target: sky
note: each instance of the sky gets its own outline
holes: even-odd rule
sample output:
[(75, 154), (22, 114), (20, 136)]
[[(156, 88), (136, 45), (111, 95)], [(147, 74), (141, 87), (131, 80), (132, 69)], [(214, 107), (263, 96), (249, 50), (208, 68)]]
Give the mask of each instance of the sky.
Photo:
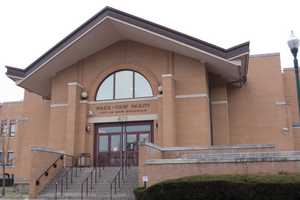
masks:
[(0, 0), (0, 102), (23, 100), (23, 90), (5, 76), (6, 69), (5, 65), (21, 68), (25, 68), (40, 56), (71, 32), (106, 6), (110, 6), (192, 36), (224, 48), (227, 48), (250, 40), (250, 54), (258, 54), (279, 52), (281, 56), (281, 67), (293, 67), (291, 54), (286, 42), (289, 37), (290, 31), (294, 30), (295, 35), (300, 37), (300, 0), (294, 0), (186, 0), (182, 1), (171, 0), (60, 0), (42, 1), (38, 0)]

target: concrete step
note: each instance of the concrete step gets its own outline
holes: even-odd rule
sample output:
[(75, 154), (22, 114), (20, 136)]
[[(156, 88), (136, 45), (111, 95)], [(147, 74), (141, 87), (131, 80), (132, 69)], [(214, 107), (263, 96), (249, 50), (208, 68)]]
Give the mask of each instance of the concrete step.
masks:
[[(93, 187), (92, 192), (89, 187), (89, 191), (88, 196), (86, 196), (86, 187), (84, 187), (83, 199), (110, 199), (110, 184), (113, 178), (116, 174), (119, 168), (117, 167), (107, 167), (103, 170), (101, 170), (101, 174), (100, 178), (97, 178), (97, 183), (93, 183)], [(128, 169), (127, 176), (124, 176), (124, 181), (121, 180), (120, 188), (117, 187), (117, 193), (114, 193), (114, 186), (113, 189), (113, 200), (134, 200), (133, 189), (137, 186), (138, 180), (138, 167), (132, 167)], [(64, 191), (63, 196), (60, 195), (60, 189), (57, 195), (58, 199), (81, 199), (81, 184), (89, 174), (93, 168), (89, 168), (81, 172), (79, 176), (73, 179), (73, 183), (69, 185), (68, 190)], [(55, 182), (59, 179), (58, 175), (57, 179), (52, 181), (52, 184), (49, 184), (48, 186), (39, 197), (43, 199), (54, 199), (55, 193)], [(61, 172), (61, 177), (63, 174)], [(90, 187), (90, 181), (89, 184)]]
[[(52, 193), (54, 197), (54, 194), (56, 186), (56, 182), (59, 181), (59, 182), (58, 187), (58, 191), (62, 190), (61, 189), (61, 182), (58, 180), (60, 180), (63, 175), (67, 172), (69, 172), (70, 175), (70, 170), (69, 168), (65, 168), (61, 170), (61, 171), (44, 189), (41, 193), (40, 196), (41, 198), (44, 194), (51, 193)], [(77, 176), (75, 176), (75, 173), (74, 173), (73, 182), (71, 185), (70, 180), (69, 178), (68, 188), (67, 190), (71, 189), (73, 184), (76, 185), (76, 183), (80, 183), (88, 176), (91, 171), (91, 169), (89, 168), (78, 168), (77, 171)], [(65, 180), (64, 183), (64, 192), (66, 191), (65, 187), (66, 189)], [(74, 170), (73, 172), (75, 172), (75, 169)]]

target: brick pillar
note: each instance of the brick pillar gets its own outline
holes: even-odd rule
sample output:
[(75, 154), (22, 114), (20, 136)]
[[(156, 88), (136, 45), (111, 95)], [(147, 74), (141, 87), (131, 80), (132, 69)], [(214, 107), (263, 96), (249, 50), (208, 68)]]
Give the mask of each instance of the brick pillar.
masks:
[(70, 154), (74, 154), (75, 150), (75, 142), (76, 136), (78, 132), (79, 122), (78, 122), (79, 117), (80, 99), (81, 86), (77, 83), (68, 83), (68, 98), (67, 102), (68, 102), (67, 110), (67, 114), (65, 142), (65, 152)]
[(175, 108), (175, 102), (176, 104), (175, 97), (175, 82), (173, 78), (172, 74), (163, 74), (162, 77), (162, 85), (163, 89), (162, 102), (162, 121), (163, 133), (162, 131), (163, 146), (167, 147), (176, 146), (176, 130), (175, 113), (176, 115)]
[(92, 127), (92, 125), (89, 126), (90, 130), (88, 132), (86, 129), (88, 125), (87, 121), (88, 113), (88, 105), (87, 101), (83, 101), (85, 102), (80, 103), (80, 114), (79, 112), (80, 120), (80, 125), (79, 130), (76, 137), (76, 141), (75, 139), (77, 146), (75, 154), (76, 153), (81, 153), (90, 152), (86, 150), (86, 146), (89, 135), (92, 134), (93, 136), (93, 133), (91, 129)]
[(228, 99), (227, 88), (225, 84), (223, 85), (212, 88), (211, 89), (211, 113), (213, 141), (213, 145), (229, 145), (230, 143), (230, 139), (229, 120)]

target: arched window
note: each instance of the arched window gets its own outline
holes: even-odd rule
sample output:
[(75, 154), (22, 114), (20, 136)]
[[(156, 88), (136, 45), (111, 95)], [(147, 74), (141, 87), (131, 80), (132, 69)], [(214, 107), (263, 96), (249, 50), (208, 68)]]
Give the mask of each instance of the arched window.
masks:
[(123, 99), (132, 98), (149, 97), (153, 96), (152, 89), (149, 83), (144, 76), (137, 72), (128, 70), (123, 70), (114, 73), (108, 76), (101, 84), (98, 89), (96, 96), (96, 100), (106, 100)]

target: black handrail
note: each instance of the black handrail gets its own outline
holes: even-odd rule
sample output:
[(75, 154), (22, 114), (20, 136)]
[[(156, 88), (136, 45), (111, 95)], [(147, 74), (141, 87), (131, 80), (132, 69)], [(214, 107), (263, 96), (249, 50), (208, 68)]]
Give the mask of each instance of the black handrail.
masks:
[(49, 175), (49, 171), (53, 168), (56, 168), (57, 167), (57, 163), (59, 160), (63, 160), (64, 159), (64, 155), (60, 155), (46, 170), (42, 173), (41, 174), (36, 180), (35, 183), (37, 186), (40, 184), (40, 180), (43, 176), (47, 176)]
[[(118, 193), (117, 192), (117, 185), (119, 190), (121, 187), (121, 178), (123, 183), (125, 182), (125, 178), (124, 175), (127, 176), (127, 169), (129, 166), (127, 154), (127, 151), (123, 151), (125, 152), (122, 152), (120, 156), (121, 156), (121, 166), (116, 173), (113, 178), (111, 182), (110, 183), (110, 200), (114, 199), (113, 198), (113, 186), (114, 188), (114, 194)], [(125, 153), (125, 157), (124, 155)]]
[[(121, 171), (123, 175), (123, 167), (121, 166), (116, 173), (113, 178), (110, 184), (110, 200), (112, 200), (113, 186), (114, 184), (114, 192), (116, 195), (117, 191), (117, 184), (119, 189), (120, 189), (120, 185), (121, 173)], [(122, 174), (122, 179), (124, 182), (123, 176)]]
[(85, 192), (85, 196), (88, 197), (89, 193), (89, 189), (91, 193), (93, 190), (93, 184), (96, 184), (98, 180), (97, 179), (101, 177), (101, 168), (96, 166), (94, 166), (90, 173), (84, 180), (81, 184), (81, 200), (83, 199)]
[[(65, 191), (67, 191), (69, 186), (69, 181), (71, 185), (73, 183), (74, 171), (74, 167), (75, 169), (75, 177), (78, 176), (77, 169), (78, 168), (77, 164), (77, 160), (76, 159), (74, 164), (74, 157), (72, 157), (72, 162), (71, 166), (65, 166), (69, 168), (55, 183), (55, 192), (54, 196), (56, 200), (57, 199), (58, 187), (60, 190), (60, 195), (63, 196), (64, 191)], [(65, 186), (65, 190), (64, 190), (64, 188)]]

